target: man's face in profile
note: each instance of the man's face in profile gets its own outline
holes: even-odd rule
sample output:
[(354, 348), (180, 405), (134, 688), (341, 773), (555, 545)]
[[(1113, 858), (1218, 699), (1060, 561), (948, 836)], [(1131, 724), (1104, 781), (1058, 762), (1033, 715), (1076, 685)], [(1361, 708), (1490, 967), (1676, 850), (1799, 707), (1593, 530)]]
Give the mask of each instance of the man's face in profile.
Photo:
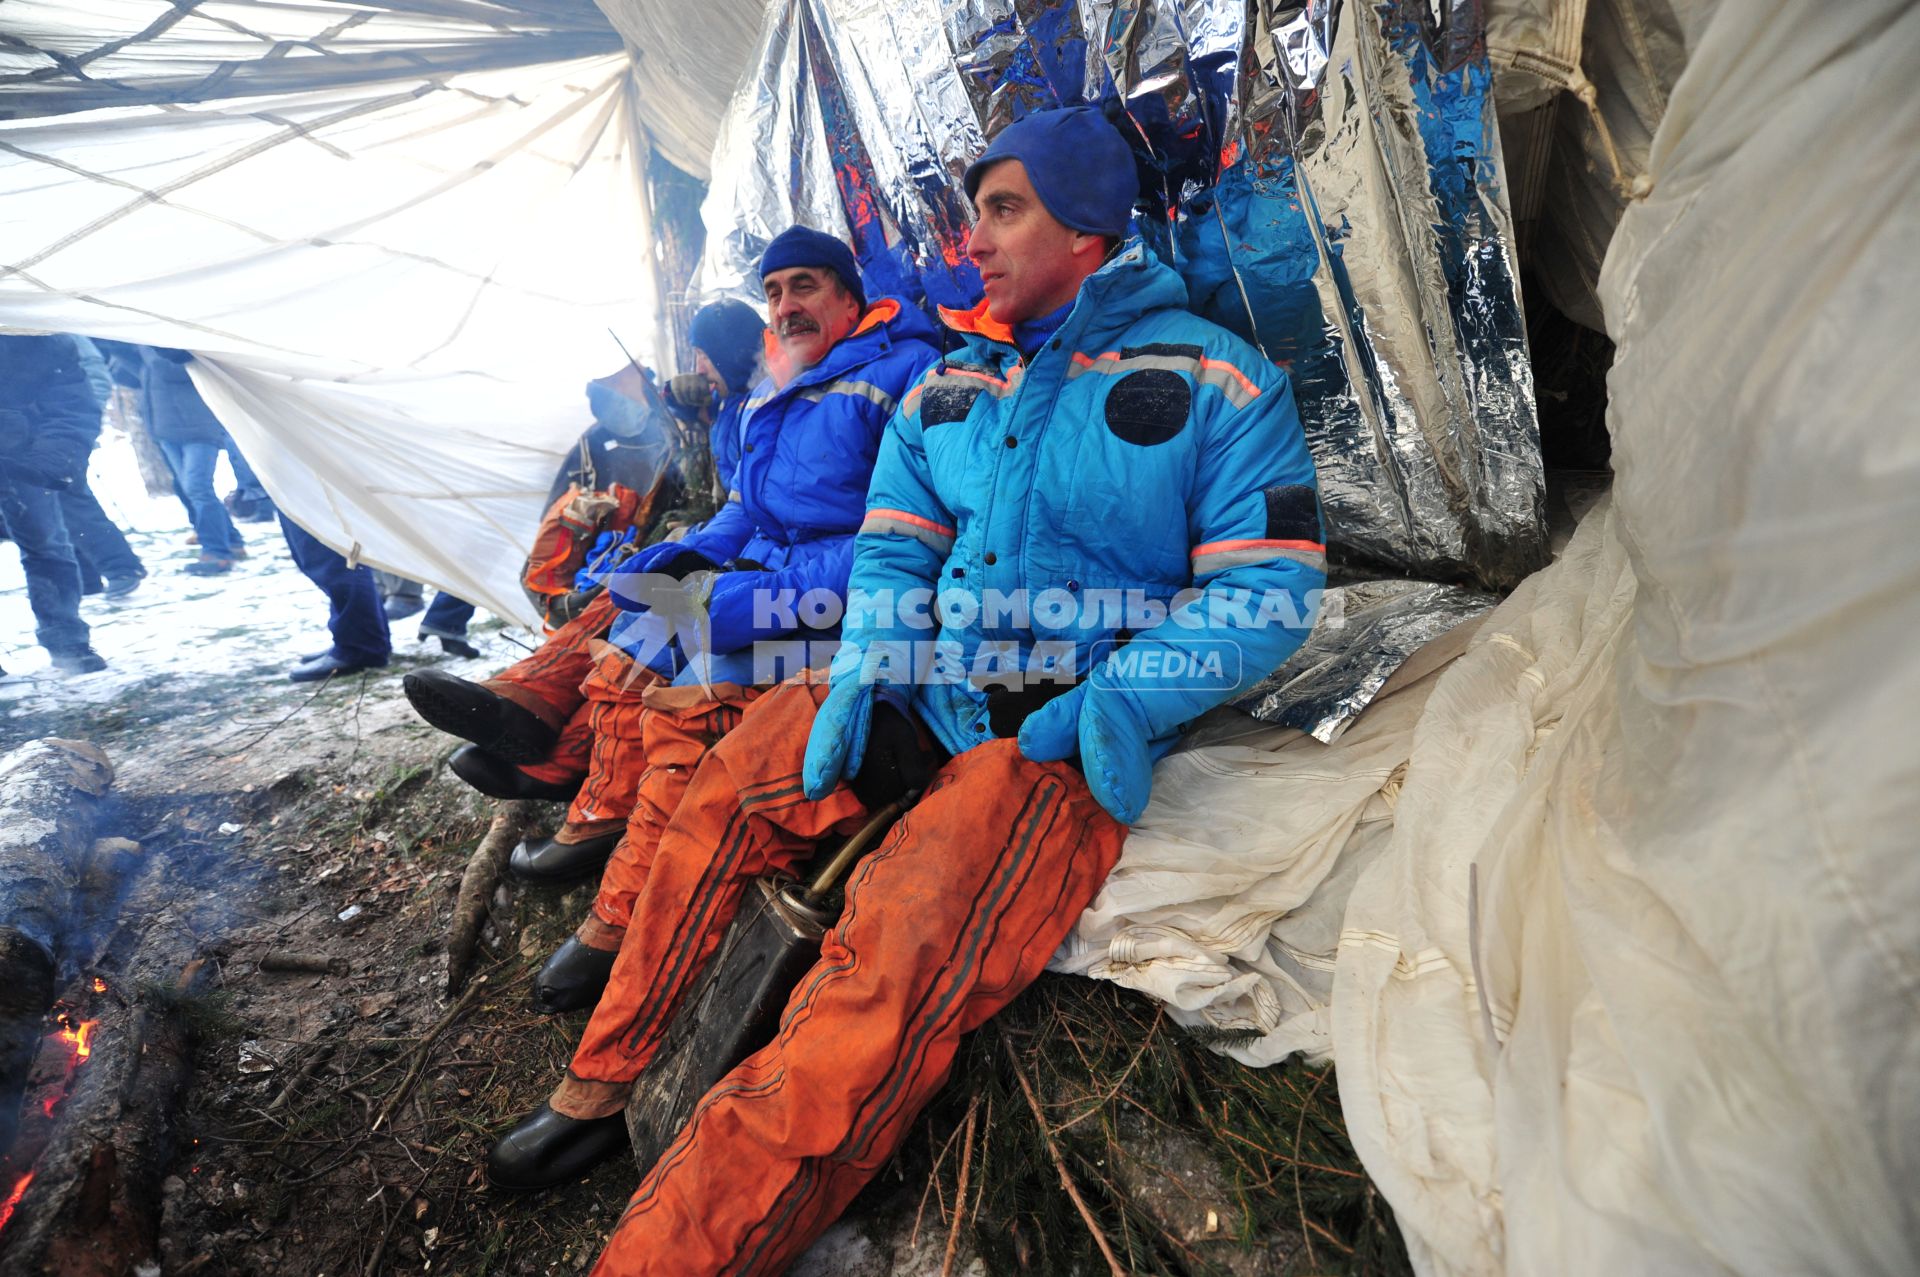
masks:
[[(982, 176), (973, 196), (978, 219), (970, 234), (966, 251), (980, 273), (990, 316), (996, 321), (1011, 326), (1049, 313), (1073, 300), (1081, 281), (1099, 261), (1105, 247), (1102, 238), (1076, 231), (1057, 221), (1040, 200), (1021, 161), (1008, 158), (993, 165)], [(1083, 270), (1082, 264), (1089, 252), (1093, 255)]]

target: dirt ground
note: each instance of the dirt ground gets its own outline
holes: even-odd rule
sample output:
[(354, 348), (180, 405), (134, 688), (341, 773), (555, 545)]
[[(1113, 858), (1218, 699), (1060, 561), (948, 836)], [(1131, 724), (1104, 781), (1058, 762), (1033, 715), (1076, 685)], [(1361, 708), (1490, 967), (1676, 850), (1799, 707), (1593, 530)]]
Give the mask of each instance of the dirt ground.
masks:
[[(131, 837), (183, 873), (197, 949), (212, 960), (207, 992), (191, 1004), (195, 1069), (162, 1197), (158, 1273), (314, 1277), (384, 1273), (557, 1274), (586, 1271), (638, 1177), (624, 1161), (544, 1198), (514, 1198), (487, 1189), (478, 1168), (487, 1138), (539, 1103), (560, 1074), (585, 1017), (541, 1018), (527, 1004), (531, 973), (583, 912), (589, 896), (502, 891), (467, 995), (444, 996), (449, 906), (491, 806), (445, 769), (456, 742), (417, 721), (399, 691), (402, 673), (431, 664), (479, 677), (525, 649), (491, 618), (475, 627), (480, 659), (449, 662), (399, 624), (390, 668), (314, 686), (284, 680), (294, 657), (325, 645), (323, 599), (292, 567), (272, 525), (246, 525), (254, 555), (235, 576), (202, 582), (178, 572), (190, 554), (175, 506), (122, 490), (117, 505), (153, 575), (127, 605), (86, 604), (110, 672), (63, 682), (39, 675), (21, 588), (0, 564), (0, 653), (17, 676), (0, 685), (0, 750), (48, 734), (92, 740), (112, 757), (118, 778), (98, 834)], [(899, 1157), (794, 1272), (827, 1275), (1112, 1271), (1102, 1249), (1126, 1272), (1406, 1272), (1397, 1231), (1345, 1143), (1329, 1073), (1303, 1069), (1243, 1070), (1177, 1036), (1149, 1003), (1106, 986), (1049, 978), (970, 1044), (952, 1085)], [(261, 970), (269, 950), (334, 960), (321, 974)], [(1042, 1130), (1009, 1077), (1008, 1059), (1024, 1061), (1049, 1120)], [(1073, 1178), (1085, 1211), (1061, 1187)]]

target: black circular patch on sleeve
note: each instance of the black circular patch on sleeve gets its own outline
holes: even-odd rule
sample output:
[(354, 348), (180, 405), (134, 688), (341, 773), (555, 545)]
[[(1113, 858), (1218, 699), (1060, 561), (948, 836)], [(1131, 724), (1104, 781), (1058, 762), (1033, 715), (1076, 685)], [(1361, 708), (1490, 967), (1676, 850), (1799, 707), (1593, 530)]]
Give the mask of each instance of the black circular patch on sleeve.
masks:
[(1124, 376), (1111, 390), (1105, 403), (1105, 419), (1111, 431), (1122, 440), (1139, 446), (1150, 446), (1168, 442), (1186, 427), (1192, 403), (1192, 390), (1181, 374), (1165, 369), (1146, 369)]

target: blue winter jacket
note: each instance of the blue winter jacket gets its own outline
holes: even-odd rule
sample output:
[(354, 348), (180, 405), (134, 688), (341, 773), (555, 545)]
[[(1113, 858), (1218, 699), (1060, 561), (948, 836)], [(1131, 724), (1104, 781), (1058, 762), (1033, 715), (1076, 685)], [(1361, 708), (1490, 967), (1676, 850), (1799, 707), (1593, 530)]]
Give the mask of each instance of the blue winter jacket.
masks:
[(741, 428), (748, 396), (743, 392), (729, 395), (719, 401), (709, 433), (709, 444), (715, 476), (731, 490), (735, 471), (741, 456), (742, 439)]
[(1308, 633), (1326, 574), (1316, 479), (1288, 379), (1246, 342), (1183, 309), (1187, 293), (1180, 277), (1131, 239), (1083, 285), (1063, 325), (1027, 360), (982, 307), (941, 317), (965, 337), (964, 349), (944, 357), (906, 397), (881, 449), (857, 543), (844, 640), (832, 677), (903, 683), (899, 654), (913, 649), (914, 686), (882, 690), (911, 701), (934, 734), (955, 754), (991, 738), (987, 688), (1090, 675), (1134, 697), (1157, 759), (1190, 719), (1253, 685), (1294, 651)]
[(83, 476), (100, 427), (101, 406), (91, 393), (74, 338), (64, 334), (0, 336), (0, 473), (51, 489), (64, 489)]
[(143, 418), (155, 440), (180, 444), (195, 443), (224, 447), (228, 445), (227, 432), (199, 393), (185, 365), (194, 358), (191, 352), (172, 348), (147, 347), (142, 351), (144, 362), (142, 370)]
[[(749, 396), (739, 428), (738, 458), (727, 503), (679, 544), (720, 563), (735, 562), (750, 575), (752, 590), (729, 589), (745, 581), (708, 581), (709, 631), (713, 654), (747, 651), (755, 641), (777, 638), (799, 629), (794, 602), (811, 590), (824, 589), (843, 600), (853, 556), (853, 540), (865, 513), (867, 487), (887, 422), (903, 396), (938, 355), (933, 325), (916, 307), (894, 298), (882, 298), (870, 305), (856, 330), (781, 388), (765, 378)], [(610, 640), (637, 653), (647, 625), (617, 625)], [(773, 605), (754, 608), (754, 592)]]

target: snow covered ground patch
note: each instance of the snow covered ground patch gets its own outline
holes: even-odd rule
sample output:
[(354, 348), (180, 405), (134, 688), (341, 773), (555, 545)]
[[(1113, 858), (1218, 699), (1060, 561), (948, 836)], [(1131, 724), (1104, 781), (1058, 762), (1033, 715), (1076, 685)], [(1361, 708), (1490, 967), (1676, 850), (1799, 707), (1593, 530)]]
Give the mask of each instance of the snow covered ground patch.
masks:
[[(0, 698), (0, 748), (48, 734), (81, 735), (107, 743), (163, 722), (186, 728), (203, 746), (214, 747), (313, 702), (315, 710), (349, 697), (355, 725), (371, 728), (410, 714), (398, 688), (400, 674), (429, 660), (476, 678), (497, 670), (524, 653), (531, 638), (482, 613), (470, 637), (483, 654), (473, 661), (447, 658), (435, 640), (419, 640), (416, 617), (393, 623), (394, 662), (385, 670), (341, 680), (326, 688), (287, 682), (286, 672), (304, 656), (329, 647), (327, 599), (295, 567), (277, 522), (239, 524), (249, 555), (228, 575), (201, 578), (184, 572), (197, 556), (184, 507), (172, 494), (154, 498), (144, 489), (128, 439), (116, 432), (104, 438), (94, 457), (91, 478), (97, 496), (143, 560), (149, 576), (134, 593), (116, 601), (89, 595), (81, 605), (95, 648), (109, 664), (103, 673), (58, 678), (37, 640), (18, 551), (0, 545)], [(322, 714), (314, 730), (345, 731), (343, 714)], [(233, 486), (223, 461), (218, 487), (223, 493)]]

